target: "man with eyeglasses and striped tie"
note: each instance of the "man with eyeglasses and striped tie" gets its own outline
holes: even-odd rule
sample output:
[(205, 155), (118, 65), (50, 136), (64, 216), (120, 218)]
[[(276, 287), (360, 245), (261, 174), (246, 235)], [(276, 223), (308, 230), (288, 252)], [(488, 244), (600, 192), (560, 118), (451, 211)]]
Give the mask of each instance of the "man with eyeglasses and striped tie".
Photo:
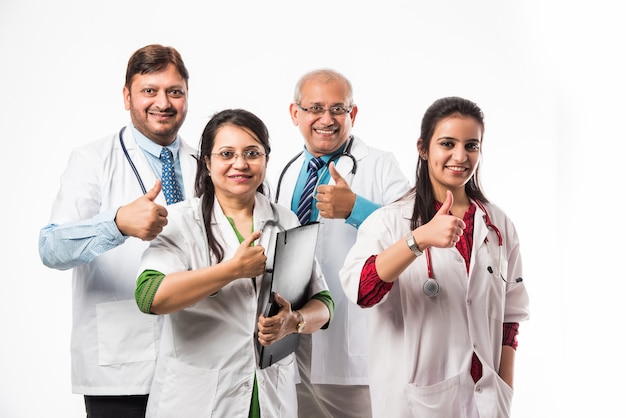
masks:
[(370, 214), (382, 205), (393, 202), (409, 190), (410, 184), (392, 153), (371, 147), (351, 133), (358, 109), (354, 103), (351, 81), (333, 69), (318, 69), (303, 75), (296, 84), (293, 103), (289, 106), (292, 123), (298, 127), (304, 141), (304, 150), (286, 164), (274, 186), (275, 200), (297, 214), (302, 224), (317, 221), (321, 223), (316, 255), (321, 266), (335, 304), (334, 316), (328, 329), (302, 337), (297, 356), (302, 383), (297, 385), (299, 418), (363, 418), (372, 417), (367, 372), (367, 338), (365, 314), (358, 306), (349, 303), (340, 284), (338, 274), (347, 253), (355, 241), (359, 225)]

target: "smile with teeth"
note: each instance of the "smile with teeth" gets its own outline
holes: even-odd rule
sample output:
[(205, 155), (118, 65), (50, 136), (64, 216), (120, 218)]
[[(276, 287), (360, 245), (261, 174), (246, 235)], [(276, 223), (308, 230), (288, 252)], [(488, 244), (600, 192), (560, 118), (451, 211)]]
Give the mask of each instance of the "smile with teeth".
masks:
[(315, 131), (319, 134), (324, 135), (328, 135), (336, 133), (334, 128), (314, 128)]
[(149, 114), (153, 116), (162, 118), (163, 117), (170, 117), (174, 115), (175, 113), (176, 112), (168, 111), (148, 111)]
[(468, 170), (464, 167), (456, 166), (447, 166), (446, 168), (452, 171), (458, 172), (462, 172)]

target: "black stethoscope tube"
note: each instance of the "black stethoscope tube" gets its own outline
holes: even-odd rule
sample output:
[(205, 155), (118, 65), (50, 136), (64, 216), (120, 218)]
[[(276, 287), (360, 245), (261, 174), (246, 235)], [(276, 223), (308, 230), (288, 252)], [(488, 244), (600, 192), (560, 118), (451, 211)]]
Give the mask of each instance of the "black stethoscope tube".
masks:
[(126, 127), (122, 127), (118, 135), (119, 135), (119, 140), (125, 156), (129, 163), (137, 179), (143, 193), (145, 195), (147, 191), (146, 190), (145, 186), (139, 174), (137, 169), (132, 160), (126, 148), (123, 140), (122, 137)]

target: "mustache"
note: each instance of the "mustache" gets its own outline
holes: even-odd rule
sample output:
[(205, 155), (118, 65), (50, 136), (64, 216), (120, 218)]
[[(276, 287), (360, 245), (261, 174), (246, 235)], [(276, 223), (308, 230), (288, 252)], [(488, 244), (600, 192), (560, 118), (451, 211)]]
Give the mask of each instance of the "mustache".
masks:
[(150, 113), (157, 113), (166, 114), (175, 115), (178, 113), (176, 109), (172, 107), (170, 107), (163, 109), (155, 108), (151, 108), (147, 109), (147, 112)]

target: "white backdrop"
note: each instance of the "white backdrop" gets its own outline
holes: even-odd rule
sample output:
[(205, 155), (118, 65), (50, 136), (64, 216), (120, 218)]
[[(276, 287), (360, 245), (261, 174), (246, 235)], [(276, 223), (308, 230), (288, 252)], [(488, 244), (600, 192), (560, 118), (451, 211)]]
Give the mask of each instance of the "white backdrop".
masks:
[(38, 230), (46, 224), (62, 171), (72, 148), (118, 130), (129, 119), (121, 98), (126, 63), (133, 51), (152, 42), (172, 45), (180, 51), (190, 72), (189, 113), (181, 134), (195, 146), (210, 114), (227, 107), (243, 107), (259, 115), (270, 128), (273, 148), (269, 171), (272, 176), (284, 161), (301, 147), (302, 141), (287, 112), (295, 83), (300, 74), (317, 67), (333, 67), (352, 79), (359, 111), (353, 132), (376, 146), (394, 151), (409, 178), (413, 177), (421, 116), (431, 101), (450, 94), (475, 100), (487, 114), (482, 183), (489, 198), (507, 211), (520, 232), (525, 265), (525, 280), (531, 296), (532, 320), (522, 324), (517, 360), (514, 417), (618, 416), (624, 397), (623, 314), (623, 242), (623, 193), (624, 129), (624, 34), (620, 13), (601, 0), (588, 6), (572, 1), (468, 1), (422, 2), (413, 0), (273, 1), (138, 1), (0, 0), (0, 137), (10, 159), (2, 184), (3, 245), (0, 253), (4, 272), (0, 289), (0, 417), (85, 416), (82, 396), (71, 394), (69, 347), (71, 315), (71, 273), (47, 269), (41, 264), (37, 250)]

